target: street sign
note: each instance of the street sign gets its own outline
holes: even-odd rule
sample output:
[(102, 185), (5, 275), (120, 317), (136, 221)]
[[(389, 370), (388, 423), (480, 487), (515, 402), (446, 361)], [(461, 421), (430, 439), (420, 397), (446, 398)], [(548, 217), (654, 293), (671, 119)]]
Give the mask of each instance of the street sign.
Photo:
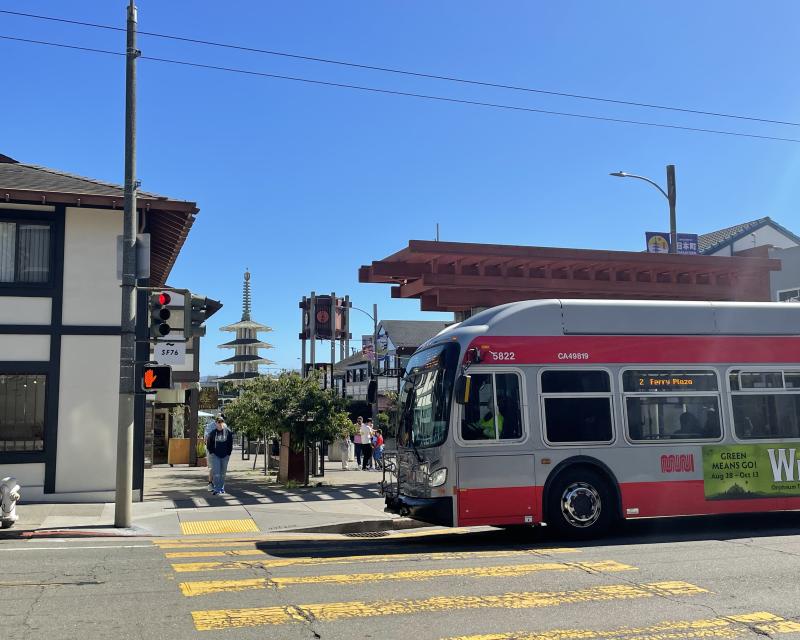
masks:
[(142, 370), (142, 375), (141, 386), (144, 391), (149, 391), (163, 389), (171, 389), (172, 385), (172, 370), (170, 366), (157, 366), (145, 365)]
[[(666, 232), (646, 232), (646, 244), (648, 253), (670, 253), (670, 245), (671, 241), (670, 234)], [(699, 242), (697, 234), (677, 233), (676, 236), (677, 249), (676, 253), (683, 255), (697, 255), (699, 251)]]
[(163, 342), (159, 341), (154, 344), (154, 355), (153, 360), (161, 365), (184, 365), (186, 360), (186, 342)]

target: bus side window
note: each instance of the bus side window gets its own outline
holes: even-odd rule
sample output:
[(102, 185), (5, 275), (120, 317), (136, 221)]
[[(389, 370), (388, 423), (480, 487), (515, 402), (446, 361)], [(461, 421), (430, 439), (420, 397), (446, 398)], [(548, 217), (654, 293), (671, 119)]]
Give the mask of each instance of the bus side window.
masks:
[(463, 440), (516, 440), (522, 437), (522, 423), (519, 379), (517, 374), (472, 374), (472, 392), (468, 403), (463, 406), (461, 433)]
[(518, 439), (522, 437), (522, 424), (519, 379), (516, 374), (498, 374), (496, 377), (498, 420), (502, 420), (502, 426), (499, 430), (500, 439)]
[(584, 443), (607, 443), (613, 441), (613, 430), (610, 377), (606, 371), (591, 369), (554, 369), (541, 372), (541, 388), (544, 405), (544, 422), (546, 441), (553, 444)]
[(462, 437), (466, 440), (495, 440), (494, 396), (492, 374), (472, 374), (472, 391), (469, 401), (463, 408), (462, 427)]

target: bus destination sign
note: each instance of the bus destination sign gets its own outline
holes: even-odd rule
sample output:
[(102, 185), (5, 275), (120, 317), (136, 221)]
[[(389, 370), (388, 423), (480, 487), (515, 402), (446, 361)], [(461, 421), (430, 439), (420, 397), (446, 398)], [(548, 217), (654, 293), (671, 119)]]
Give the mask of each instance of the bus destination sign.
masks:
[(717, 390), (716, 374), (712, 371), (671, 371), (665, 370), (657, 371), (636, 370), (624, 372), (624, 391), (629, 392), (664, 392), (687, 391), (713, 391)]

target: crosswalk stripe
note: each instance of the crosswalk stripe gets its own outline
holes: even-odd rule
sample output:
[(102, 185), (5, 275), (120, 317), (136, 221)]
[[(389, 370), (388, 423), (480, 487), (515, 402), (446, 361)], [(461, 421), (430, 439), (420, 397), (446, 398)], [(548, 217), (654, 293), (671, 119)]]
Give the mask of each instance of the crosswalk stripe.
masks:
[(569, 629), (540, 632), (517, 632), (493, 634), (484, 634), (454, 637), (446, 640), (632, 640), (687, 640), (700, 638), (733, 639), (748, 635), (753, 631), (770, 636), (777, 633), (800, 632), (800, 623), (789, 620), (767, 612), (758, 612), (750, 614), (729, 616), (699, 620), (669, 621), (641, 628), (625, 627), (609, 630)]
[[(324, 565), (405, 561), (409, 560), (422, 561), (498, 558), (531, 557), (545, 557), (558, 554), (578, 553), (579, 549), (567, 548), (551, 548), (553, 549), (473, 552), (402, 553), (398, 554), (360, 555), (325, 557), (311, 557), (273, 558), (261, 560), (196, 562), (190, 563), (173, 563), (172, 568), (179, 573), (222, 570), (233, 570), (247, 568), (272, 568), (296, 565)], [(269, 555), (259, 550), (251, 551), (203, 552), (226, 554), (233, 557), (258, 553)], [(176, 552), (165, 554), (168, 558), (186, 557)]]
[(581, 570), (593, 573), (606, 573), (635, 570), (635, 567), (613, 561), (601, 561), (582, 563), (561, 563), (557, 562), (477, 567), (449, 568), (377, 573), (336, 574), (330, 575), (277, 577), (235, 580), (183, 582), (179, 585), (183, 595), (191, 597), (221, 592), (240, 591), (254, 589), (284, 588), (291, 586), (317, 584), (361, 584), (366, 582), (387, 581), (417, 581), (451, 577), (480, 578), (518, 577), (541, 571), (564, 571)]
[(641, 584), (606, 585), (579, 590), (558, 592), (513, 592), (495, 596), (442, 596), (416, 600), (388, 600), (373, 602), (358, 601), (236, 609), (204, 610), (191, 612), (197, 631), (295, 623), (313, 620), (322, 622), (346, 619), (471, 609), (500, 608), (514, 609), (547, 607), (575, 603), (662, 597), (686, 596), (708, 593), (706, 589), (681, 581)]

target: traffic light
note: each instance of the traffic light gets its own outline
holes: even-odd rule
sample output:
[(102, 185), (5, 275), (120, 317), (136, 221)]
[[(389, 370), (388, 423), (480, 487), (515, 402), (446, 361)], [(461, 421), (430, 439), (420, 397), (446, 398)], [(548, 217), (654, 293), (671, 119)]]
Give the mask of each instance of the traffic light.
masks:
[(171, 313), (168, 307), (171, 301), (171, 295), (167, 292), (151, 292), (149, 299), (150, 321), (150, 334), (151, 338), (158, 338), (167, 336), (172, 330), (169, 323)]
[(207, 317), (207, 299), (186, 294), (184, 304), (184, 335), (187, 340), (192, 337), (201, 337), (205, 335), (205, 328), (203, 325)]

